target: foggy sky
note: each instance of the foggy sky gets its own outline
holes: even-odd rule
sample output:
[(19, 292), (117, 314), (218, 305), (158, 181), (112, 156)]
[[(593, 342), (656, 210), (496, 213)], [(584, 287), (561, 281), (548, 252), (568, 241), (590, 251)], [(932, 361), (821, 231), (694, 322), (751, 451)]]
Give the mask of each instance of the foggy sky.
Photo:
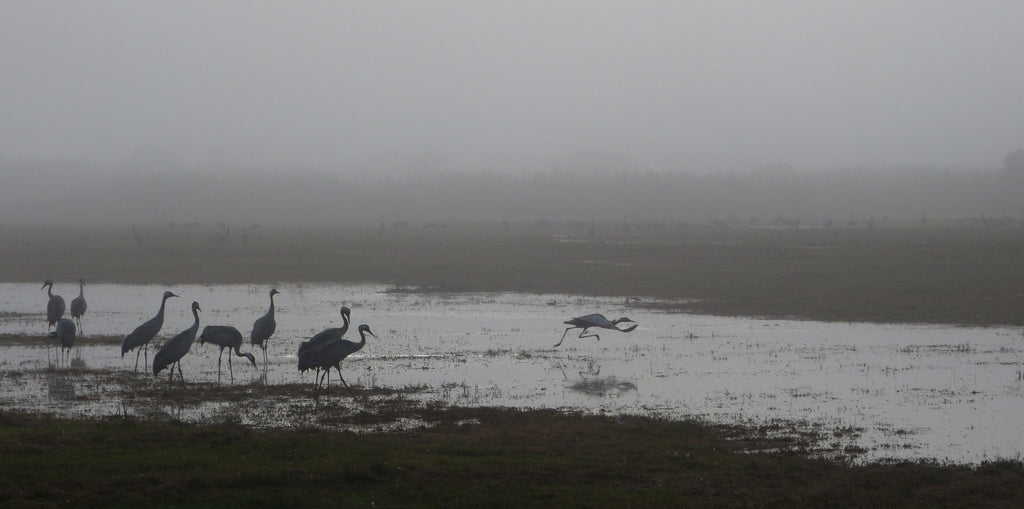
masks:
[(1024, 1), (712, 2), (600, 2), (596, 1), (262, 2), (235, 0), (207, 2), (5, 2), (0, 9), (0, 158), (78, 161), (132, 168), (134, 161), (159, 161), (184, 167), (341, 170), (390, 166), (507, 171), (548, 167), (570, 154), (598, 151), (615, 155), (642, 169), (691, 172), (753, 167), (785, 161), (801, 169), (908, 165), (999, 166), (1007, 153), (1024, 145), (1024, 29)]

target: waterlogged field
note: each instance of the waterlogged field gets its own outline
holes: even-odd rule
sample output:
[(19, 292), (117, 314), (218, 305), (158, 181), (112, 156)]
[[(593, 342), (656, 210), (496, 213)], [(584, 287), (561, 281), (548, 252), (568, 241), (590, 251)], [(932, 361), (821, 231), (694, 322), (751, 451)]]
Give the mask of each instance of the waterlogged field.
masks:
[[(192, 324), (189, 303), (201, 303), (200, 325), (233, 324), (247, 336), (253, 321), (268, 308), (268, 285), (182, 285), (172, 286), (93, 284), (86, 286), (89, 309), (69, 367), (55, 365), (54, 341), (45, 337), (45, 292), (36, 284), (0, 283), (0, 404), (5, 408), (71, 417), (125, 415), (203, 422), (238, 422), (261, 428), (317, 426), (323, 412), (359, 412), (397, 394), (430, 404), (578, 410), (595, 413), (652, 415), (750, 425), (764, 433), (800, 435), (817, 453), (856, 460), (925, 459), (970, 463), (1003, 458), (1020, 460), (1024, 447), (1024, 384), (1021, 380), (1024, 341), (1018, 328), (844, 323), (718, 317), (653, 311), (639, 304), (676, 308), (678, 303), (547, 294), (495, 293), (428, 294), (391, 292), (381, 285), (278, 284), (277, 331), (270, 343), (265, 371), (260, 351), (244, 346), (258, 357), (259, 369), (235, 356), (231, 382), (226, 355), (218, 378), (216, 346), (196, 344), (182, 362), (186, 386), (149, 375), (150, 368), (134, 373), (135, 355), (120, 356), (120, 341), (127, 332), (156, 313), (161, 293), (168, 288), (182, 297), (169, 300), (164, 328), (149, 353), (150, 363), (159, 343)], [(343, 374), (358, 396), (354, 398), (333, 378), (329, 392), (313, 403), (313, 376), (296, 372), (297, 344), (324, 328), (341, 326), (340, 305), (351, 307), (353, 324), (346, 338), (359, 340), (354, 328), (366, 322), (378, 336), (342, 364)], [(563, 320), (592, 312), (634, 318), (640, 328), (628, 334), (600, 330), (601, 340), (578, 339), (572, 330), (561, 347), (552, 348), (564, 332)], [(60, 284), (56, 289), (70, 303), (78, 288)], [(387, 426), (420, 426), (422, 422), (398, 421)]]

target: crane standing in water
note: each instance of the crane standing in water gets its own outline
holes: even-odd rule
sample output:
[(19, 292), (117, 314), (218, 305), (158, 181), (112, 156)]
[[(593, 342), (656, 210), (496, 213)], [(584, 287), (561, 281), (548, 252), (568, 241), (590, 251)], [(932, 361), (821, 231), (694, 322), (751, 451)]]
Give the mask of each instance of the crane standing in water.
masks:
[(239, 330), (233, 326), (215, 325), (211, 325), (204, 327), (198, 339), (200, 344), (209, 343), (216, 345), (220, 347), (220, 353), (218, 357), (218, 381), (220, 381), (222, 356), (225, 348), (229, 348), (229, 372), (233, 384), (233, 371), (231, 357), (231, 350), (234, 350), (234, 355), (247, 358), (256, 369), (255, 357), (250, 353), (243, 353), (239, 351), (243, 341), (243, 337)]
[[(76, 328), (73, 321), (67, 318), (63, 318), (58, 321), (54, 332), (49, 333), (49, 336), (58, 339), (60, 348), (59, 365), (63, 365), (66, 359), (70, 357), (70, 353), (75, 341), (76, 333)], [(65, 350), (67, 354), (65, 357)]]
[[(350, 325), (350, 309), (344, 306), (340, 307), (340, 313), (343, 319), (343, 326), (339, 328), (330, 328), (314, 335), (311, 339), (300, 344), (298, 354), (300, 359), (306, 351), (318, 348), (332, 341), (336, 341), (341, 339), (347, 331)], [(320, 371), (320, 367), (314, 367), (316, 373), (315, 377), (319, 377)], [(327, 374), (327, 382), (329, 388), (329, 374)]]
[(332, 366), (338, 371), (339, 377), (350, 393), (354, 397), (356, 396), (343, 378), (340, 369), (341, 362), (351, 354), (362, 349), (366, 342), (366, 334), (376, 337), (367, 325), (363, 324), (358, 327), (361, 338), (359, 343), (341, 339), (330, 341), (318, 347), (306, 350), (299, 358), (298, 367), (301, 372), (315, 367), (324, 371), (319, 378), (314, 398), (317, 399), (324, 379)]
[[(276, 330), (274, 296), (280, 293), (275, 289), (271, 289), (269, 294), (270, 296), (270, 306), (266, 313), (254, 322), (251, 334), (251, 344), (259, 347), (263, 350), (264, 370), (267, 370), (267, 342)], [(229, 367), (230, 365), (230, 357), (229, 359)]]
[(121, 349), (122, 359), (125, 354), (133, 349), (139, 348), (134, 369), (137, 371), (139, 355), (144, 349), (146, 352), (145, 365), (148, 365), (148, 344), (158, 333), (162, 327), (166, 300), (172, 297), (179, 297), (170, 291), (165, 291), (163, 295), (161, 305), (156, 316), (140, 325), (124, 338)]
[(87, 303), (84, 294), (84, 279), (80, 279), (80, 292), (78, 296), (71, 301), (70, 310), (72, 316), (76, 322), (79, 331), (84, 335), (84, 330), (81, 324), (81, 318), (87, 310)]
[[(563, 323), (571, 326), (565, 330), (561, 339), (554, 347), (558, 347), (563, 341), (568, 331), (577, 328), (582, 329), (579, 334), (578, 338), (594, 337), (598, 340), (601, 340), (597, 333), (586, 334), (589, 328), (596, 327), (619, 331), (627, 333), (636, 329), (638, 325), (632, 320), (626, 317), (622, 317), (612, 321), (600, 314), (592, 314), (573, 318)], [(616, 325), (623, 322), (629, 322), (634, 324), (620, 329)]]
[(41, 288), (48, 288), (47, 320), (48, 322), (48, 333), (50, 328), (55, 326), (62, 317), (65, 311), (65, 300), (59, 295), (54, 295), (52, 292), (53, 281), (48, 279), (43, 284)]
[(176, 335), (171, 339), (162, 345), (154, 358), (153, 371), (155, 377), (165, 368), (170, 366), (169, 375), (169, 386), (171, 385), (173, 378), (174, 365), (177, 365), (183, 388), (184, 386), (184, 380), (180, 365), (180, 361), (183, 356), (188, 353), (195, 340), (198, 329), (200, 307), (198, 302), (193, 302), (191, 307), (194, 318), (194, 322), (192, 326)]

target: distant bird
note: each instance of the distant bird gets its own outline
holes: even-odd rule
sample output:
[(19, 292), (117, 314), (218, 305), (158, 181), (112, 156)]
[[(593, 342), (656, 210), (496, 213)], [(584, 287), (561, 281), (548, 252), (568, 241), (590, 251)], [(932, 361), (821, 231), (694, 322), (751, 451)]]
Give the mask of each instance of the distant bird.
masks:
[(148, 365), (148, 344), (159, 332), (162, 327), (166, 300), (172, 297), (179, 297), (170, 291), (165, 291), (163, 295), (161, 305), (156, 316), (142, 324), (125, 337), (121, 347), (122, 357), (128, 352), (136, 348), (139, 348), (135, 365), (135, 370), (137, 370), (139, 354), (144, 350), (146, 351), (146, 357), (144, 365)]
[(73, 299), (70, 306), (70, 311), (72, 316), (75, 320), (79, 330), (84, 336), (84, 330), (81, 325), (81, 318), (87, 310), (87, 303), (84, 294), (84, 279), (80, 279), (80, 291), (79, 296)]
[(183, 356), (188, 353), (195, 339), (199, 324), (199, 315), (200, 307), (198, 302), (193, 302), (191, 307), (194, 318), (194, 322), (192, 326), (179, 333), (162, 345), (160, 349), (154, 357), (153, 370), (154, 376), (159, 375), (160, 371), (170, 366), (169, 379), (169, 386), (172, 382), (173, 378), (173, 368), (176, 363), (183, 387), (184, 381), (180, 365), (180, 361)]
[[(66, 358), (70, 356), (70, 351), (74, 345), (76, 334), (76, 327), (74, 323), (71, 319), (61, 318), (56, 325), (55, 331), (49, 333), (49, 337), (57, 338), (59, 340), (60, 354), (60, 364), (64, 364)], [(65, 349), (67, 353), (65, 357)]]
[(359, 343), (341, 339), (328, 342), (317, 348), (309, 349), (299, 357), (298, 367), (300, 371), (316, 368), (323, 370), (319, 380), (314, 398), (317, 398), (324, 378), (332, 366), (338, 371), (339, 377), (354, 398), (355, 395), (343, 378), (340, 369), (341, 362), (351, 354), (361, 349), (366, 344), (366, 334), (376, 337), (367, 325), (363, 324), (358, 327), (361, 338)]
[[(342, 305), (340, 312), (343, 319), (343, 326), (339, 328), (330, 328), (314, 335), (311, 339), (300, 344), (298, 352), (300, 359), (307, 350), (314, 349), (332, 341), (340, 340), (348, 330), (350, 323), (350, 309)], [(317, 378), (320, 373), (320, 367), (314, 367)], [(327, 380), (329, 387), (329, 374)]]
[(275, 289), (271, 289), (269, 293), (270, 297), (270, 306), (266, 313), (254, 322), (251, 334), (251, 344), (259, 347), (263, 350), (264, 364), (264, 369), (266, 369), (267, 363), (267, 342), (276, 330), (274, 296), (280, 293)]
[(229, 348), (229, 371), (231, 375), (231, 380), (233, 384), (233, 371), (231, 357), (231, 351), (233, 348), (235, 356), (245, 357), (251, 362), (254, 368), (256, 368), (255, 357), (250, 353), (243, 353), (239, 352), (244, 338), (238, 329), (232, 326), (216, 325), (212, 325), (204, 327), (198, 339), (200, 344), (210, 343), (220, 347), (220, 353), (218, 357), (218, 381), (220, 380), (221, 364), (222, 355), (225, 348)]
[(52, 288), (53, 284), (52, 280), (46, 280), (41, 288), (48, 288), (48, 294), (49, 300), (47, 306), (47, 311), (48, 331), (61, 319), (65, 311), (65, 301), (61, 296), (52, 294)]
[[(598, 327), (627, 333), (636, 329), (638, 325), (632, 320), (626, 317), (621, 317), (611, 322), (601, 314), (591, 314), (566, 320), (564, 324), (570, 325), (563, 334), (562, 339), (553, 347), (558, 347), (563, 341), (568, 331), (577, 328), (581, 328), (578, 338), (594, 337), (600, 341), (599, 335), (595, 333), (586, 334), (588, 329), (592, 327)], [(629, 322), (634, 325), (619, 329), (616, 325), (622, 322)]]

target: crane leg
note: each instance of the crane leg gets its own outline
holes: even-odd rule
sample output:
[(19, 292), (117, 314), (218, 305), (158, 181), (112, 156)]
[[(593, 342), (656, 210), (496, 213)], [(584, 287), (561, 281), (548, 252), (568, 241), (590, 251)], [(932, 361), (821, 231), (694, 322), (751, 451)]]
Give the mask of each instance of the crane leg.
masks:
[(563, 333), (563, 335), (558, 343), (553, 346), (557, 347), (561, 345), (564, 340), (565, 336), (566, 336), (568, 331), (573, 329), (577, 327), (568, 327)]
[[(223, 352), (223, 347), (221, 347), (219, 356), (218, 357), (218, 383), (220, 382), (221, 378), (221, 363)], [(230, 355), (229, 357), (229, 363), (230, 361)]]
[(339, 377), (346, 388), (349, 391), (351, 396), (355, 399), (356, 395), (355, 394), (349, 386), (344, 380), (341, 373), (340, 368), (340, 366), (336, 366), (336, 368), (339, 374)]
[(142, 352), (142, 347), (139, 347), (137, 351), (137, 355), (136, 360), (134, 371), (137, 372), (138, 363), (139, 357)]
[(323, 382), (324, 374), (321, 374), (318, 381), (317, 386), (317, 388), (315, 392), (314, 399), (317, 401), (321, 386)]
[(169, 368), (169, 376), (168, 387), (170, 388), (172, 385), (173, 376), (174, 368), (173, 363)]
[(233, 385), (233, 377), (232, 356), (230, 350), (229, 353), (229, 371), (231, 384)]
[(595, 333), (585, 334), (587, 332), (587, 328), (584, 328), (580, 333), (579, 338), (584, 338), (593, 337), (597, 339), (599, 341), (600, 339), (599, 335)]
[(180, 359), (177, 363), (179, 375), (182, 385), (183, 389), (185, 386), (184, 380), (183, 378), (183, 374), (180, 365)]

